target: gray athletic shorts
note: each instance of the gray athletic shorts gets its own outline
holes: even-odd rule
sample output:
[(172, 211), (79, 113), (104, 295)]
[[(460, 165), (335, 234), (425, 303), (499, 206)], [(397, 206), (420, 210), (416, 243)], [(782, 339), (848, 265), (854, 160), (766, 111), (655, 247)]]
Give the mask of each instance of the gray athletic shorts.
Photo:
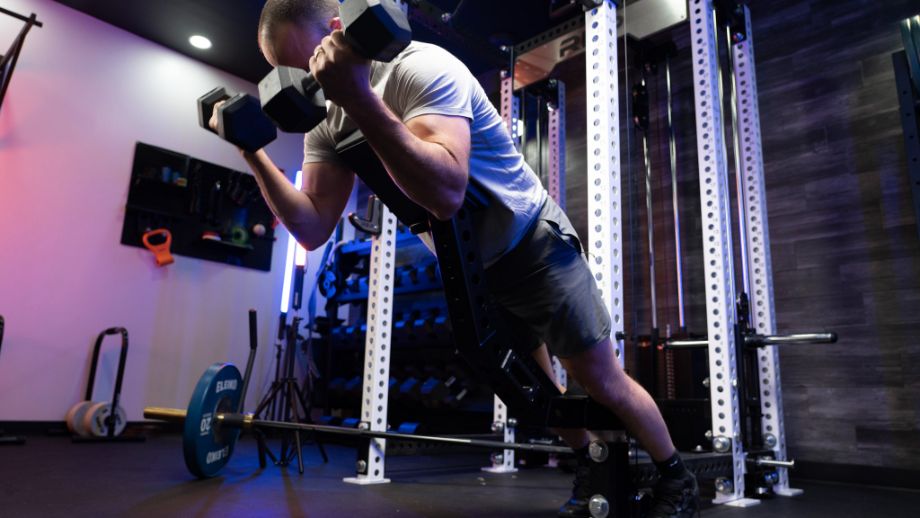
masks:
[(494, 301), (502, 308), (513, 332), (521, 339), (520, 346), (535, 349), (544, 342), (554, 355), (565, 358), (584, 352), (610, 336), (611, 328), (610, 317), (584, 256), (582, 247), (575, 230), (564, 213), (552, 199), (548, 198), (540, 213), (521, 242), (486, 270), (487, 282)]

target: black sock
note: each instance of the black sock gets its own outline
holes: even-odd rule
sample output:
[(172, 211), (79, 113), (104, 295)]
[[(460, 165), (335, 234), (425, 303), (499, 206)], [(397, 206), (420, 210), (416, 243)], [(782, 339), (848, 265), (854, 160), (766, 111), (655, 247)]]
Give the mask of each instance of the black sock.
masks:
[(680, 478), (688, 471), (677, 452), (676, 451), (670, 458), (660, 462), (654, 462), (661, 476), (665, 478), (676, 479)]

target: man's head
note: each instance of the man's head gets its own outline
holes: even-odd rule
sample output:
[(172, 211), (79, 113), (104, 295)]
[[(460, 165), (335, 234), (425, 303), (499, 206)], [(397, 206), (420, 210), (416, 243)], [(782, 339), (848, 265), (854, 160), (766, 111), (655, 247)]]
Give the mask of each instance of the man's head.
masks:
[(329, 21), (338, 15), (339, 0), (268, 0), (261, 13), (258, 30), (258, 41), (263, 54), (272, 66), (290, 66), (306, 69), (311, 55), (323, 37), (329, 34)]

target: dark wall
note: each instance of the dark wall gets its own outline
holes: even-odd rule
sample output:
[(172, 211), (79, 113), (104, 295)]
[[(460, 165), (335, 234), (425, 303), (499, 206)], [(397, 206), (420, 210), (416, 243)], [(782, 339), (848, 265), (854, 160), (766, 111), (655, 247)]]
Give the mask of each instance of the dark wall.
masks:
[[(897, 21), (920, 11), (916, 1), (824, 0), (751, 2), (763, 138), (776, 309), (780, 333), (832, 329), (841, 334), (839, 344), (786, 347), (780, 351), (789, 452), (799, 460), (920, 469), (920, 247), (911, 198), (890, 53), (902, 48)], [(655, 38), (656, 43), (672, 38), (679, 48), (672, 69), (679, 163), (678, 167), (688, 324), (691, 331), (705, 332), (700, 224), (687, 25)], [(649, 77), (652, 109), (651, 145), (660, 327), (677, 326), (672, 215), (664, 122), (665, 93), (662, 69)], [(627, 323), (629, 333), (648, 333), (649, 320), (644, 174), (638, 137), (624, 122), (621, 138), (630, 194), (624, 201), (624, 237), (634, 245), (625, 255)], [(584, 58), (571, 60), (557, 71), (568, 88), (567, 201), (569, 215), (583, 238), (587, 229), (584, 130)], [(629, 97), (621, 74), (621, 101)], [(639, 76), (630, 70), (630, 84)]]

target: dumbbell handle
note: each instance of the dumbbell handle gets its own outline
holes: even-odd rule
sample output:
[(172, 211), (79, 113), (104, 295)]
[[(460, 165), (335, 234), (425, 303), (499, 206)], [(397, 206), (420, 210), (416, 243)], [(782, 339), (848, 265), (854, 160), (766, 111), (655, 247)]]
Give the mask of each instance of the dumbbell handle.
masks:
[[(508, 449), (528, 451), (538, 451), (550, 453), (573, 453), (570, 447), (523, 443), (509, 443), (498, 441), (420, 435), (381, 431), (376, 431), (360, 428), (350, 428), (322, 425), (263, 420), (254, 419), (253, 414), (219, 413), (214, 416), (214, 420), (224, 426), (247, 429), (256, 427), (280, 429), (302, 430), (345, 435), (390, 439), (410, 440), (462, 445), (495, 449)], [(144, 407), (144, 418), (175, 422), (183, 422), (187, 414), (185, 410), (159, 407)]]

